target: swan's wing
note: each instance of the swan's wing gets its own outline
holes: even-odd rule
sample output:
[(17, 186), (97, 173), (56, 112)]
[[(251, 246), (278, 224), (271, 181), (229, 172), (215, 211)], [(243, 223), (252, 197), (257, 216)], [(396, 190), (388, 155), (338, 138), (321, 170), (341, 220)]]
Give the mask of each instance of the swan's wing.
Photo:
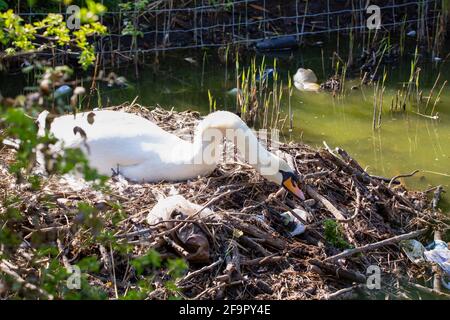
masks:
[(132, 114), (114, 111), (94, 111), (59, 117), (53, 120), (50, 131), (63, 143), (65, 147), (80, 148), (85, 151), (92, 166), (98, 169), (100, 173), (109, 174), (118, 166), (135, 165), (150, 160), (156, 163), (168, 160), (170, 150), (177, 146), (187, 146), (187, 142), (165, 131), (149, 120)]
[(51, 132), (59, 139), (64, 141), (67, 145), (80, 140), (81, 133), (74, 133), (74, 128), (78, 127), (82, 129), (86, 135), (88, 140), (92, 141), (102, 139), (107, 139), (134, 138), (141, 136), (145, 136), (153, 141), (167, 141), (178, 140), (179, 138), (165, 131), (152, 122), (146, 119), (133, 114), (115, 111), (94, 111), (90, 112), (79, 113), (75, 115), (66, 115), (54, 119), (51, 125)]

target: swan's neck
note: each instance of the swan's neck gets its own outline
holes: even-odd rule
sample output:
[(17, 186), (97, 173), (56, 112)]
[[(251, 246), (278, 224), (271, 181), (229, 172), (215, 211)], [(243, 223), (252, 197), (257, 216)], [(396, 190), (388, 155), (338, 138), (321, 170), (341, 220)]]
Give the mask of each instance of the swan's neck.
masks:
[[(257, 170), (262, 175), (269, 179), (278, 171), (279, 163), (279, 158), (268, 151), (259, 141), (254, 133), (241, 119), (236, 116), (237, 119), (233, 118), (230, 119), (217, 117), (212, 117), (212, 119), (205, 118), (198, 126), (194, 137), (194, 159), (195, 163), (201, 163), (206, 166), (215, 166), (223, 159), (224, 153), (223, 142), (224, 138), (234, 143), (238, 151), (245, 161)], [(226, 159), (234, 159), (234, 154), (227, 153), (234, 151), (228, 149), (226, 155)]]

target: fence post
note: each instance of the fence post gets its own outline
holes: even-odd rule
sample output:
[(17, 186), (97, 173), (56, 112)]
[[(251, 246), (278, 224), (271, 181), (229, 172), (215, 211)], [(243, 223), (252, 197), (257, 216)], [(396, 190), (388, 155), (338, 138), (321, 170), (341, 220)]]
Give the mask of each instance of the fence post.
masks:
[(299, 40), (299, 17), (298, 4), (298, 0), (296, 0), (296, 4), (295, 2), (296, 8), (296, 38), (298, 42)]
[(202, 47), (203, 45), (203, 16), (204, 4), (204, 0), (202, 0), (200, 14), (200, 43)]

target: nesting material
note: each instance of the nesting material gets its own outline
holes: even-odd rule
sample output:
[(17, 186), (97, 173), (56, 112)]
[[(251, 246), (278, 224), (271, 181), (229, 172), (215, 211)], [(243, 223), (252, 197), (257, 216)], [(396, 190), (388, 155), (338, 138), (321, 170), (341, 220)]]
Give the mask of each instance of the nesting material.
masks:
[(157, 223), (161, 221), (166, 221), (171, 219), (173, 213), (177, 211), (186, 215), (189, 217), (197, 215), (201, 218), (206, 218), (213, 215), (213, 212), (209, 209), (193, 203), (186, 200), (183, 196), (179, 195), (174, 195), (163, 199), (159, 200), (152, 209), (148, 215), (146, 220), (148, 224), (152, 225)]
[[(20, 196), (21, 202), (12, 204), (23, 213), (24, 219), (8, 226), (29, 243), (37, 239), (60, 250), (58, 259), (76, 264), (82, 257), (95, 256), (102, 262), (100, 271), (88, 277), (91, 285), (99, 287), (114, 298), (137, 286), (142, 277), (135, 274), (129, 260), (144, 255), (151, 249), (156, 249), (164, 257), (182, 257), (189, 263), (189, 271), (176, 282), (183, 297), (197, 299), (332, 299), (359, 297), (386, 299), (418, 298), (420, 294), (416, 289), (409, 290), (411, 282), (420, 281), (429, 285), (431, 268), (413, 264), (398, 246), (401, 240), (416, 239), (425, 243), (433, 230), (443, 230), (449, 226), (444, 215), (432, 209), (426, 193), (409, 191), (396, 181), (369, 175), (345, 150), (325, 148), (316, 149), (303, 144), (281, 143), (280, 150), (303, 177), (307, 200), (301, 203), (263, 178), (251, 167), (239, 161), (219, 165), (212, 175), (180, 183), (137, 184), (111, 179), (108, 193), (100, 193), (88, 187), (72, 189), (65, 179), (55, 176), (44, 179), (41, 188), (34, 192), (29, 186), (17, 183), (6, 169), (13, 159), (14, 152), (4, 147), (0, 153), (0, 197)], [(150, 110), (135, 104), (118, 106), (113, 109), (136, 113), (155, 122), (164, 129), (190, 141), (201, 115), (195, 112), (174, 112), (157, 108)], [(113, 263), (108, 263), (103, 245), (95, 240), (95, 225), (82, 225), (80, 220), (80, 202), (87, 202), (95, 208), (94, 216), (102, 221), (102, 231), (113, 235), (118, 243), (131, 246), (132, 252), (113, 252)], [(36, 253), (33, 246), (22, 245), (7, 263), (15, 266), (14, 272), (30, 284), (37, 284), (38, 266), (46, 264), (46, 259), (33, 259)], [(173, 294), (162, 284), (167, 275), (163, 271), (150, 278), (155, 289), (147, 298), (166, 299)], [(366, 284), (369, 266), (377, 266), (383, 274), (381, 289), (368, 291)], [(282, 215), (288, 211), (305, 226), (303, 233), (294, 237), (286, 227)]]

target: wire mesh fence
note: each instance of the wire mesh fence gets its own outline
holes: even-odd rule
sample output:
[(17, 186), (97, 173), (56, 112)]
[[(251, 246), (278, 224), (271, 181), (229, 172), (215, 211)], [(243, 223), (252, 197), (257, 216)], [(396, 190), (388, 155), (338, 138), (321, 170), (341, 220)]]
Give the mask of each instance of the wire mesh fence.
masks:
[[(441, 0), (418, 0), (412, 1), (402, 0), (369, 1), (365, 0), (323, 1), (294, 0), (290, 1), (258, 0), (193, 0), (189, 1), (161, 0), (149, 2), (142, 8), (137, 3), (146, 0), (130, 0), (128, 9), (112, 10), (105, 13), (102, 18), (109, 25), (109, 34), (100, 39), (97, 51), (105, 54), (116, 53), (121, 54), (138, 53), (235, 45), (249, 46), (263, 40), (290, 36), (301, 42), (308, 36), (328, 34), (339, 32), (368, 32), (367, 23), (368, 14), (366, 10), (369, 4), (374, 4), (380, 7), (382, 29), (393, 31), (400, 28), (416, 30), (419, 38), (438, 18)], [(48, 14), (43, 12), (20, 12), (20, 16), (41, 15)]]

